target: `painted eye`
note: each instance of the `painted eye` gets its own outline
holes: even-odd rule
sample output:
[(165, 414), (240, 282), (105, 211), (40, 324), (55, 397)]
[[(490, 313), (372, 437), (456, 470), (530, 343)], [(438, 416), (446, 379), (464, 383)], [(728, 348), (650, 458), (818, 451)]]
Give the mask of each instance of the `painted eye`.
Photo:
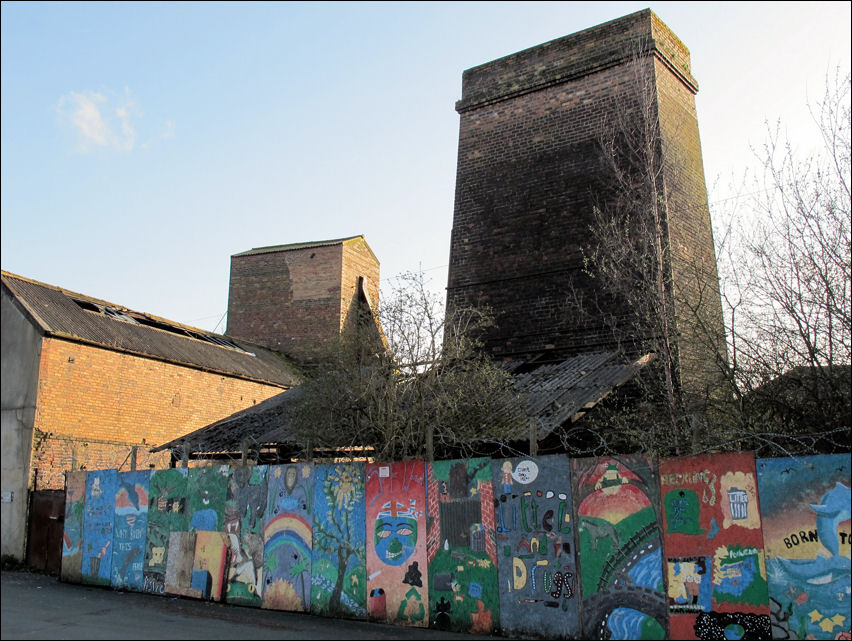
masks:
[(398, 534), (403, 536), (407, 536), (412, 535), (413, 531), (410, 527), (406, 526), (402, 526), (396, 530)]
[(381, 529), (383, 530), (379, 530), (376, 534), (377, 537), (381, 538), (385, 538), (389, 537), (391, 533), (390, 530), (386, 529)]

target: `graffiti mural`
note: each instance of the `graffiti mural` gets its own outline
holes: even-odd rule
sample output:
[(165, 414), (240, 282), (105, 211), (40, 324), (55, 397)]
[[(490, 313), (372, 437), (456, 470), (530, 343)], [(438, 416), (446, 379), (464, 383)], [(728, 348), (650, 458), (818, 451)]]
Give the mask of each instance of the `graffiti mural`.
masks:
[(224, 528), (224, 511), (227, 492), (228, 477), (230, 468), (225, 465), (216, 465), (189, 469), (186, 475), (185, 499), (182, 505), (184, 530), (173, 529), (169, 532), (163, 593), (198, 598), (202, 598), (204, 590), (193, 583), (195, 568), (195, 554), (198, 532), (221, 532)]
[(850, 454), (796, 458), (758, 459), (756, 463), (769, 589), (771, 626), (774, 639), (829, 639), (850, 638), (850, 571), (852, 567), (850, 560)]
[(258, 607), (262, 605), (263, 583), (263, 558), (264, 546), (263, 533), (267, 504), (268, 487), (267, 466), (244, 465), (231, 468), (225, 507), (225, 531), (229, 539), (229, 557), (225, 601), (229, 603)]
[(366, 514), (367, 544), (366, 551), (368, 615), (376, 621), (417, 626), (428, 626), (428, 582), (426, 556), (426, 487), (424, 461), (405, 461), (382, 464), (367, 464), (365, 471), (366, 479)]
[(112, 553), (112, 588), (142, 591), (146, 534), (147, 536), (148, 493), (151, 470), (118, 473), (115, 496), (114, 527)]
[(67, 473), (61, 580), (139, 590), (144, 592), (176, 594), (194, 598), (486, 635), (498, 632), (517, 638), (678, 639), (850, 639), (852, 534), (849, 454), (756, 460), (750, 452), (663, 459), (658, 468), (644, 455), (581, 459), (553, 456), (423, 462), (251, 465), (120, 473), (114, 470)]
[(363, 463), (341, 463), (333, 465), (316, 465), (314, 473), (313, 534), (311, 594), (311, 611), (318, 614), (362, 618), (366, 618), (366, 587), (365, 480), (365, 467)]
[(197, 592), (198, 598), (215, 601), (221, 601), (223, 596), (223, 588), (224, 574), (226, 569), (229, 540), (226, 534), (219, 532), (202, 531), (195, 532), (196, 537), (191, 580), (191, 589)]
[(492, 482), (491, 458), (474, 458), (463, 460), (437, 461), (427, 464), (428, 482), (428, 520), (427, 547), (430, 603), (432, 610), (430, 617), (431, 627), (479, 634), (489, 634), (500, 626), (500, 602), (497, 587), (497, 556), (494, 525), (494, 496)]
[(158, 594), (164, 594), (170, 537), (172, 532), (187, 532), (186, 506), (187, 468), (174, 468), (163, 470), (157, 470), (152, 473), (149, 482), (147, 532), (145, 548), (145, 564), (143, 574), (143, 591)]
[(496, 542), (499, 565), (500, 626), (504, 634), (528, 635), (544, 634), (549, 638), (576, 638), (579, 629), (576, 569), (574, 559), (574, 535), (571, 494), (570, 461), (567, 457), (555, 455), (535, 459), (523, 458), (492, 461), (495, 514)]
[(189, 469), (187, 479), (187, 519), (190, 531), (195, 532), (203, 531), (218, 532), (224, 532), (224, 510), (227, 493), (227, 485), (229, 470), (228, 465), (214, 465)]
[(111, 579), (111, 571), (114, 517), (117, 474), (115, 470), (90, 471), (86, 478), (85, 501), (83, 517), (83, 526), (81, 570), (82, 582), (87, 584), (110, 585)]
[(164, 582), (164, 593), (169, 594), (200, 598), (200, 593), (192, 589), (191, 585), (196, 539), (196, 532), (172, 531), (169, 537), (166, 570)]
[(727, 638), (766, 638), (758, 636), (769, 629), (767, 584), (754, 458), (750, 452), (663, 459), (660, 463), (660, 476), (668, 576), (668, 601), (672, 639), (716, 638), (713, 631), (721, 625)]
[(579, 567), (582, 604), (582, 638), (613, 639), (664, 639), (667, 633), (667, 608), (662, 570), (662, 541), (659, 516), (659, 486), (655, 468), (649, 458), (642, 456), (625, 456), (581, 459), (572, 460), (572, 492), (577, 517), (576, 524), (578, 536), (577, 562)]
[(264, 557), (263, 574), (264, 586), (262, 601), (262, 608), (305, 612), (310, 609), (312, 552), (313, 463), (292, 463), (281, 465), (276, 465), (268, 467), (268, 495), (264, 533)]
[(66, 473), (64, 532), (63, 532), (61, 565), (60, 577), (62, 581), (77, 583), (81, 582), (83, 530), (83, 520), (85, 501), (86, 480), (87, 474), (84, 470)]

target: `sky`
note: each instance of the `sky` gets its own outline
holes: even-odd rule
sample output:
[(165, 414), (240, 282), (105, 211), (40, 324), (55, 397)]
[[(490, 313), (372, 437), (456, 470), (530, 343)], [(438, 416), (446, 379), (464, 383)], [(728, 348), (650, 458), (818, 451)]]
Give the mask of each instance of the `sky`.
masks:
[(779, 122), (796, 147), (807, 151), (816, 137), (807, 107), (822, 98), (827, 74), (850, 69), (850, 2), (524, 2), (48, 3), (3, 1), (2, 8), (0, 123), (0, 261), (5, 271), (207, 330), (224, 331), (231, 255), (257, 247), (363, 235), (380, 261), (383, 288), (402, 272), (422, 270), (433, 291), (444, 297), (452, 223), (459, 121), (456, 111), (463, 70), (645, 8), (651, 8), (690, 49), (693, 75), (700, 84), (696, 102), (711, 209), (728, 200), (756, 164), (755, 152), (766, 139), (766, 124)]

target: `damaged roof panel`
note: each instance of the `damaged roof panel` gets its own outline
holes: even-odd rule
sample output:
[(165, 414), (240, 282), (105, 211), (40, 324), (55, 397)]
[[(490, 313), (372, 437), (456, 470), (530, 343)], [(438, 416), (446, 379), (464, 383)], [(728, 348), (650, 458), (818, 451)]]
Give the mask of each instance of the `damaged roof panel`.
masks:
[[(624, 361), (614, 352), (598, 352), (578, 355), (555, 364), (542, 365), (531, 371), (514, 375), (517, 391), (527, 396), (528, 416), (538, 418), (538, 438), (542, 439), (562, 425), (576, 420), (651, 361), (653, 356), (649, 354), (633, 362)], [(217, 452), (239, 452), (244, 440), (253, 447), (277, 445), (299, 445), (293, 437), (290, 426), (294, 404), (302, 397), (303, 391), (299, 386), (180, 438), (156, 447), (153, 452), (171, 449), (178, 457), (186, 444), (190, 454), (209, 454)], [(515, 435), (515, 441), (528, 441), (529, 433), (524, 429)]]
[(256, 345), (125, 308), (119, 305), (15, 275), (4, 271), (2, 275), (2, 283), (38, 326), (45, 335), (92, 344), (106, 348), (154, 358), (251, 380), (271, 383), (284, 387), (296, 385), (301, 379), (297, 367), (278, 353)]

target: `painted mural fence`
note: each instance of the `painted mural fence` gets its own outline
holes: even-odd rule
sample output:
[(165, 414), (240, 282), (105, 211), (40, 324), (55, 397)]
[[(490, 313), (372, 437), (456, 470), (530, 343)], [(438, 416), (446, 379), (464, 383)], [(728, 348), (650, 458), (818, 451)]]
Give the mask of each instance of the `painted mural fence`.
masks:
[(850, 454), (756, 460), (749, 452), (654, 460), (643, 456), (573, 459), (560, 455), (506, 459), (473, 458), (448, 461), (225, 466), (118, 473), (114, 470), (67, 473), (61, 580), (157, 594), (171, 594), (265, 608), (473, 633), (547, 638), (642, 639), (851, 639), (850, 630), (850, 533)]
[(659, 487), (655, 466), (646, 456), (577, 459), (573, 461), (573, 496), (576, 504), (578, 555), (582, 617), (582, 637), (599, 638), (659, 639), (666, 638), (668, 625), (662, 567), (662, 540), (659, 519)]

